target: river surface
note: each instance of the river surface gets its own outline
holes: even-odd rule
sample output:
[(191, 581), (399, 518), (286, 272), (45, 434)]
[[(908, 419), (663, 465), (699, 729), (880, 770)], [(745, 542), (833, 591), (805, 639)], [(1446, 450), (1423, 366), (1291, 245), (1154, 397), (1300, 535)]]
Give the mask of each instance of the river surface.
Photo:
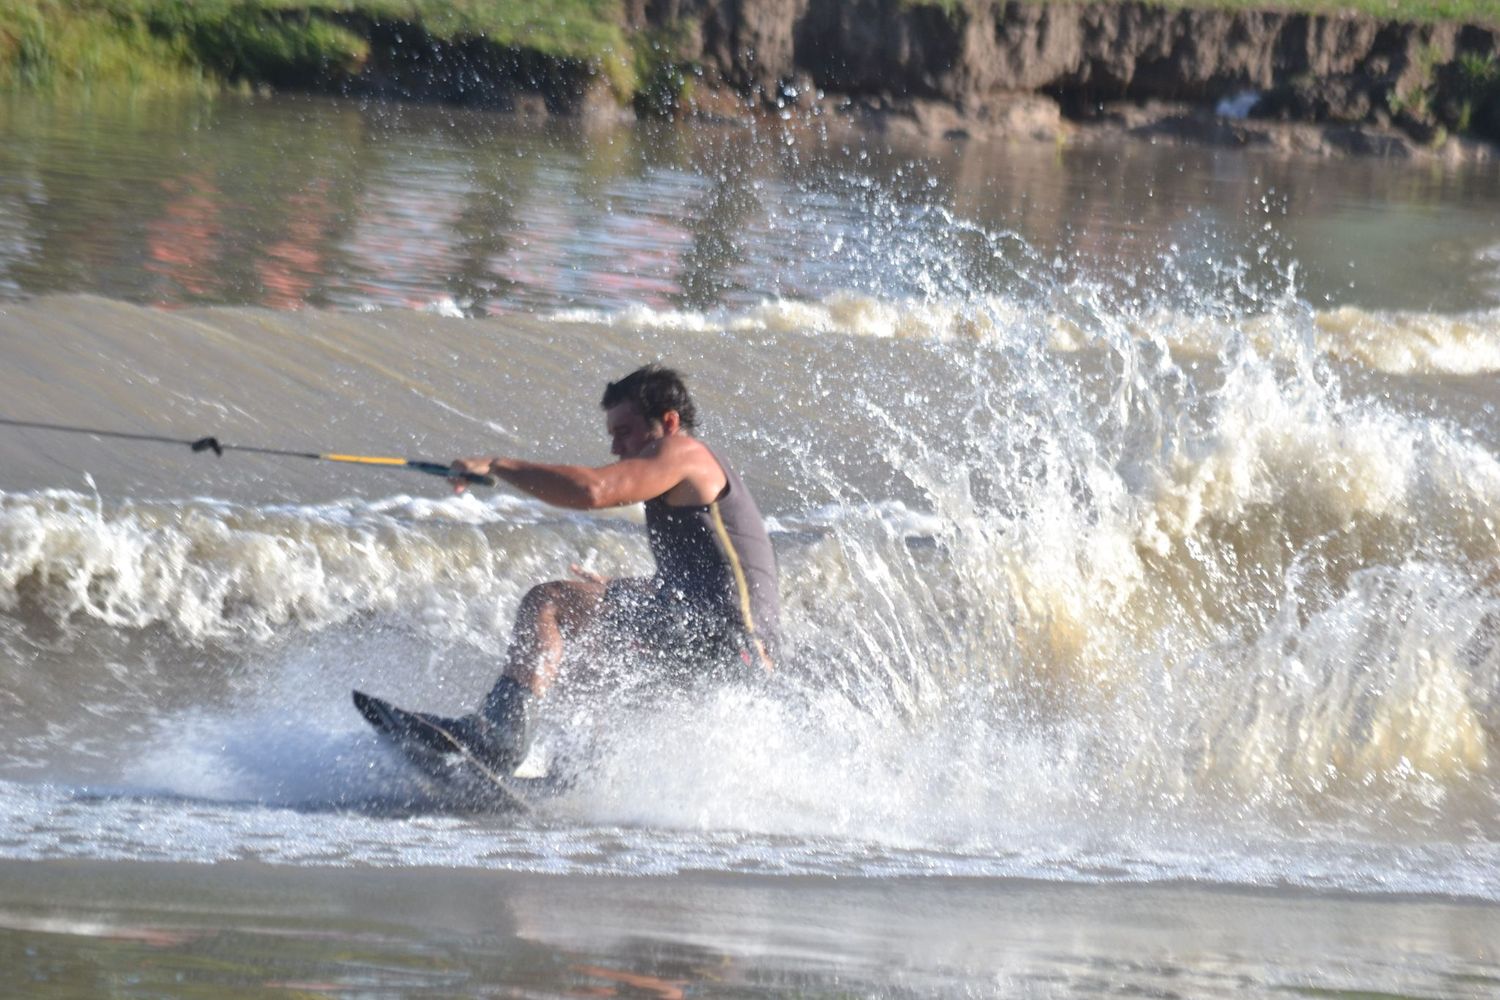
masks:
[[(448, 109), (289, 98), (75, 106), (10, 98), (0, 105), (0, 418), (251, 446), (434, 459), (487, 452), (597, 465), (609, 457), (596, 400), (604, 382), (652, 359), (684, 369), (704, 415), (702, 434), (740, 470), (770, 522), (781, 568), (786, 664), (775, 678), (669, 687), (596, 650), (580, 650), (543, 706), (538, 759), (561, 783), (532, 817), (478, 815), (423, 784), (378, 743), (347, 701), (351, 686), (436, 712), (469, 710), (493, 681), (517, 603), (529, 587), (578, 565), (613, 576), (649, 570), (639, 510), (565, 513), (504, 490), (453, 496), (440, 478), (374, 469), (0, 425), (0, 898), (0, 956), (43, 996), (91, 996), (143, 960), (209, 984), (407, 995), (692, 988), (703, 995), (1162, 995), (1495, 995), (1500, 964), (1500, 166), (1293, 158), (1165, 144), (892, 144), (803, 126), (589, 127)], [(301, 934), (317, 924), (331, 937), (285, 976), (259, 934)], [(391, 911), (377, 932), (359, 916), (402, 894), (468, 913), (434, 925)], [(192, 995), (148, 976), (118, 995)], [(327, 888), (323, 904), (288, 880), (300, 869)], [(509, 958), (487, 962), (474, 942), (494, 939)]]

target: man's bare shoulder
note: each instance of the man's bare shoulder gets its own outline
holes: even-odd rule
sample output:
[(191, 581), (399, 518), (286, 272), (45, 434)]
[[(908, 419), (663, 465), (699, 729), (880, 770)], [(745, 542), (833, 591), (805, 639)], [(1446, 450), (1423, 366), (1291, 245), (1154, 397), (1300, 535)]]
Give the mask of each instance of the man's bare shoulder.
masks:
[(725, 486), (725, 475), (717, 459), (709, 448), (700, 441), (686, 434), (678, 434), (659, 440), (654, 457), (670, 465), (680, 478), (679, 484), (668, 493), (668, 502), (674, 504), (696, 504), (711, 502)]
[(710, 462), (717, 463), (708, 447), (697, 439), (685, 433), (679, 433), (654, 441), (650, 451), (650, 457), (661, 458), (675, 462)]

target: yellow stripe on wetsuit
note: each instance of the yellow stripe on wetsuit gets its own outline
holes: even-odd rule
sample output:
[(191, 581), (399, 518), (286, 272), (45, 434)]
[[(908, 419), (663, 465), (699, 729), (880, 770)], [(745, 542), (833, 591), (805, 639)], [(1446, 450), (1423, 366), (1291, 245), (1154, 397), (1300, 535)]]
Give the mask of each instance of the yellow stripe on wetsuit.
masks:
[(768, 672), (774, 669), (766, 648), (756, 633), (748, 581), (736, 549), (721, 515), (718, 503), (714, 500), (708, 506), (716, 534), (729, 563), (736, 583), (743, 623), (747, 636), (757, 655), (763, 668)]

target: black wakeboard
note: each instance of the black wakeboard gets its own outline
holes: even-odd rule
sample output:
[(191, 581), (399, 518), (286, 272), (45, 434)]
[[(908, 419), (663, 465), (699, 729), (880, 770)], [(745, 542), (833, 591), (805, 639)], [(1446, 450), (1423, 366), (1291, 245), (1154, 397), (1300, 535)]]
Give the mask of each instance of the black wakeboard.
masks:
[(400, 752), (439, 791), (467, 805), (530, 814), (533, 808), (529, 798), (541, 789), (533, 787), (551, 784), (544, 778), (519, 778), (499, 773), (485, 762), (480, 754), (464, 742), (461, 734), (443, 726), (443, 720), (399, 708), (383, 700), (356, 690), (352, 694), (355, 706), (381, 737)]

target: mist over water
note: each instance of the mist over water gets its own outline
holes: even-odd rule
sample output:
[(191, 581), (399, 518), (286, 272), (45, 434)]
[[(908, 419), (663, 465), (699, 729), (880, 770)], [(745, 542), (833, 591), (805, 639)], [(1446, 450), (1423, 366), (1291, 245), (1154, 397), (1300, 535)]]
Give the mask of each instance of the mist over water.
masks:
[[(1120, 173), (1065, 170), (1052, 190), (1040, 181), (1055, 151), (852, 152), (817, 143), (749, 160), (738, 175), (702, 170), (714, 141), (658, 164), (640, 136), (516, 138), (513, 158), (542, 179), (509, 200), (474, 199), (445, 217), (426, 197), (472, 190), (475, 169), (436, 170), (432, 136), (462, 144), (464, 130), (432, 125), (372, 140), (359, 165), (396, 164), (339, 213), (339, 247), (345, 264), (320, 266), (302, 297), (280, 303), (236, 265), (187, 260), (207, 284), (139, 283), (129, 264), (86, 282), (35, 266), (58, 224), (13, 224), (0, 273), (20, 297), (0, 308), (4, 416), (295, 448), (440, 458), (483, 450), (597, 464), (607, 457), (593, 401), (603, 380), (657, 357), (688, 371), (713, 444), (738, 465), (771, 521), (782, 574), (788, 666), (774, 679), (667, 689), (597, 651), (582, 652), (543, 712), (544, 749), (571, 781), (537, 821), (442, 815), (346, 705), (350, 686), (440, 712), (472, 708), (494, 677), (520, 595), (576, 562), (608, 575), (644, 572), (649, 560), (636, 511), (571, 515), (501, 492), (452, 498), (437, 479), (20, 431), (0, 437), (0, 773), (7, 784), (0, 850), (15, 857), (258, 857), (293, 863), (442, 864), (639, 873), (687, 869), (1223, 882), (1500, 898), (1494, 746), (1500, 730), (1499, 316), (1484, 275), (1497, 202), (1480, 200), (1470, 229), (1392, 225), (1451, 281), (1378, 282), (1385, 243), (1360, 236), (1389, 211), (1363, 165), (1297, 167), (1345, 179), (1344, 203), (1315, 218), (1311, 192), (1224, 178), (1290, 166), (1196, 151), (1113, 150)], [(1484, 179), (1409, 177), (1387, 163), (1382, 173), (1439, 190), (1394, 212), (1455, 218)], [(675, 244), (663, 219), (697, 198), (701, 231)], [(1073, 216), (1068, 189), (1093, 176), (1092, 215)], [(390, 248), (392, 266), (354, 267), (358, 247)], [(484, 251), (445, 256), (462, 228)], [(622, 145), (647, 165), (611, 173)], [(558, 177), (592, 198), (551, 199)], [(264, 241), (224, 244), (264, 262)], [(568, 211), (550, 228), (515, 221)]]

